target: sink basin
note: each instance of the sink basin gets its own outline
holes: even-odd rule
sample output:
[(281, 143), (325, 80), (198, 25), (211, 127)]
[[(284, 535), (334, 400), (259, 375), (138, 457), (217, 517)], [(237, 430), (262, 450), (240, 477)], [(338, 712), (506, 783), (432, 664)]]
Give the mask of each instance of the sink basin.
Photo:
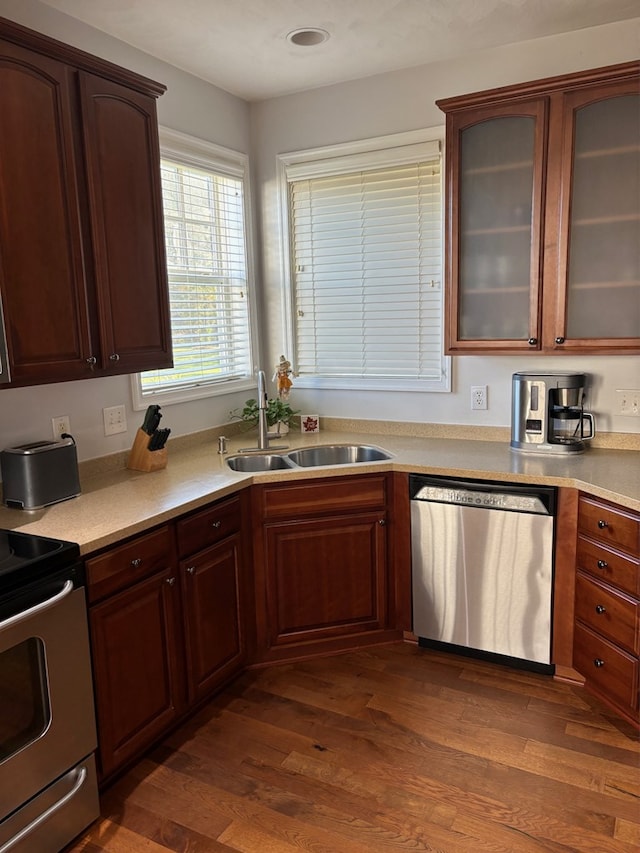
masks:
[(364, 445), (327, 445), (323, 446), (311, 447), (289, 452), (288, 456), (295, 464), (304, 467), (361, 463), (385, 460), (391, 458), (390, 454), (376, 447)]
[(291, 468), (292, 466), (286, 456), (271, 454), (260, 454), (237, 455), (227, 459), (227, 465), (233, 470), (237, 472), (260, 472)]

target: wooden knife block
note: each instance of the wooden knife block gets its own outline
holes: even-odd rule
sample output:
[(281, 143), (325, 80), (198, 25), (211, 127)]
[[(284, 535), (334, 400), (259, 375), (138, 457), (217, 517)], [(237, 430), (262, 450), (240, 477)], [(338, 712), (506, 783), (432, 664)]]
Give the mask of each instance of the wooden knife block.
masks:
[(166, 447), (153, 451), (149, 451), (148, 446), (151, 437), (141, 429), (138, 429), (132, 447), (127, 464), (128, 469), (146, 472), (150, 472), (164, 469), (167, 466), (168, 456)]

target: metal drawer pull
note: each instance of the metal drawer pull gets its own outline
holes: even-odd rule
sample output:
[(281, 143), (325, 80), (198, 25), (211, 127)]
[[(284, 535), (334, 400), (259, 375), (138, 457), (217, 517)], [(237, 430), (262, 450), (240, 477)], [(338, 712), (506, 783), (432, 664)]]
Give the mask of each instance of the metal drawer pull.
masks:
[(604, 569), (608, 568), (608, 564), (606, 560), (599, 559), (597, 562), (597, 567), (600, 569)]
[(603, 667), (605, 663), (602, 659), (597, 658), (593, 661), (595, 668), (599, 668)]
[(528, 339), (528, 344), (531, 346), (536, 346), (538, 342), (537, 339), (538, 338), (532, 337)]
[(385, 526), (386, 524), (386, 520), (383, 518), (378, 521), (378, 524), (381, 526)]
[(555, 343), (558, 345), (564, 344), (565, 343), (565, 339), (563, 336), (559, 336), (555, 338)]
[(216, 529), (220, 528), (222, 522), (220, 520), (212, 522), (211, 526)]
[(608, 523), (604, 520), (600, 519), (597, 524), (600, 529), (604, 529), (608, 527)]
[(176, 580), (175, 577), (170, 577), (166, 579), (166, 583), (171, 586), (173, 586), (174, 585)]
[(599, 604), (595, 606), (595, 610), (597, 614), (601, 614), (606, 613), (606, 607), (600, 604)]
[(132, 560), (131, 561), (131, 565), (135, 568), (139, 567), (142, 563), (142, 559), (140, 558), (136, 558)]
[(109, 358), (110, 360), (116, 362), (120, 360), (120, 357), (118, 353), (114, 353), (109, 356)]
[(196, 567), (194, 566), (190, 566), (186, 568), (187, 573), (188, 573), (192, 575), (195, 573), (196, 569)]
[(20, 842), (29, 836), (57, 812), (63, 808), (70, 800), (74, 798), (84, 784), (87, 778), (87, 769), (83, 766), (79, 771), (73, 770), (68, 776), (76, 775), (72, 789), (54, 803), (31, 822), (21, 829), (19, 832), (0, 847), (0, 853), (7, 853)]

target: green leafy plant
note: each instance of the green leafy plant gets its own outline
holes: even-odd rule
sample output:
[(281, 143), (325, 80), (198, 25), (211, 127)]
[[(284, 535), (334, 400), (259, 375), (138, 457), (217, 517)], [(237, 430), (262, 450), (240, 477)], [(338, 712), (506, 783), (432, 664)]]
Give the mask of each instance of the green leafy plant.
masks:
[[(277, 398), (271, 398), (267, 400), (266, 417), (268, 427), (272, 427), (280, 422), (289, 426), (294, 420), (300, 410), (293, 410), (289, 404)], [(240, 410), (235, 410), (230, 413), (232, 418), (241, 420), (251, 427), (258, 425), (259, 409), (257, 399), (250, 399), (245, 402), (244, 407)]]

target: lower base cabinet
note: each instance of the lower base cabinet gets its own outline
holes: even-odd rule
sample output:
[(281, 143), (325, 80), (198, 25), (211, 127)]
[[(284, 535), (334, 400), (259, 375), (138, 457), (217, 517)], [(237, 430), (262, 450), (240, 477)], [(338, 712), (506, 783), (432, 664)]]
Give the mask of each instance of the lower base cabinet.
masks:
[(247, 658), (243, 619), (246, 584), (243, 573), (246, 562), (240, 536), (241, 498), (234, 497), (125, 543), (87, 561), (89, 612), (98, 730), (98, 754), (101, 778), (108, 778), (136, 758), (191, 709), (244, 667)]
[(179, 718), (185, 708), (183, 649), (180, 593), (177, 576), (173, 529), (167, 525), (108, 551), (87, 561), (87, 585), (97, 719), (100, 775), (106, 777), (137, 756)]
[(395, 629), (388, 552), (389, 480), (386, 474), (346, 477), (254, 487), (254, 550), (257, 620), (257, 659), (262, 662), (291, 659), (373, 642), (398, 639), (401, 633)]
[(580, 495), (578, 513), (577, 569), (575, 592), (575, 616), (573, 662), (575, 668), (585, 679), (585, 687), (634, 725), (640, 729), (640, 516), (619, 506), (585, 495)]

